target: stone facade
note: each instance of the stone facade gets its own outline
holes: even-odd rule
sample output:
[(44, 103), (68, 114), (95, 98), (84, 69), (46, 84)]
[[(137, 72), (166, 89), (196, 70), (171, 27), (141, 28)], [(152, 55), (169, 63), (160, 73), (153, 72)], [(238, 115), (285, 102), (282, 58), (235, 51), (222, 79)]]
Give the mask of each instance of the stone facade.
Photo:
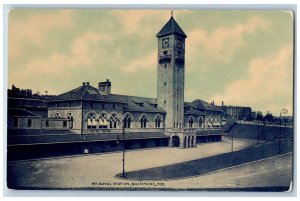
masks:
[(184, 79), (185, 47), (185, 34), (179, 34), (175, 31), (171, 32), (166, 32), (165, 29), (169, 29), (168, 26), (173, 26), (169, 24), (175, 24), (179, 27), (175, 21), (172, 17), (166, 25), (165, 25), (157, 36), (158, 38), (158, 57), (157, 64), (158, 62), (157, 75), (157, 103), (162, 106), (166, 113), (166, 118), (165, 123), (167, 128), (183, 128), (184, 124)]
[(157, 77), (157, 98), (150, 98), (130, 96), (113, 94), (111, 88), (112, 84), (108, 79), (104, 82), (100, 82), (97, 89), (86, 82), (80, 86), (72, 90), (54, 97), (48, 100), (43, 101), (39, 104), (43, 103), (47, 109), (47, 117), (42, 122), (41, 118), (32, 122), (34, 128), (38, 123), (40, 128), (50, 127), (55, 128), (60, 127), (69, 129), (75, 133), (82, 134), (119, 134), (123, 133), (142, 134), (146, 134), (160, 132), (165, 138), (169, 138), (169, 145), (184, 148), (196, 147), (197, 137), (197, 132), (203, 130), (211, 129), (212, 130), (216, 129), (220, 130), (222, 111), (213, 105), (199, 99), (190, 103), (184, 102), (185, 52), (185, 42), (186, 36), (172, 16), (171, 18), (156, 36), (158, 40)]

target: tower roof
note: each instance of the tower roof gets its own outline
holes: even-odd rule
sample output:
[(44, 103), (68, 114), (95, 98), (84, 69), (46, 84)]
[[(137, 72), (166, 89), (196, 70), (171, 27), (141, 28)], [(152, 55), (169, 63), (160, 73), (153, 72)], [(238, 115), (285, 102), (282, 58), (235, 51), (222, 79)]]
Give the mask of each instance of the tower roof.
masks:
[(167, 23), (166, 23), (164, 27), (162, 28), (156, 36), (159, 37), (166, 36), (164, 35), (176, 34), (181, 36), (185, 38), (187, 37), (186, 35), (177, 23), (173, 17), (172, 15), (170, 19)]

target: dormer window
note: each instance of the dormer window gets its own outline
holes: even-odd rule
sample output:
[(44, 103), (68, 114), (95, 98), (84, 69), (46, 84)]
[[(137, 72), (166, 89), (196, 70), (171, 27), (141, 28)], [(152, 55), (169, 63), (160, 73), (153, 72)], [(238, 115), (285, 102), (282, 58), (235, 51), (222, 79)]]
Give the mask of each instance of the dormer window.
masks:
[(132, 100), (136, 105), (140, 107), (144, 107), (144, 103), (143, 102), (139, 102), (134, 100)]

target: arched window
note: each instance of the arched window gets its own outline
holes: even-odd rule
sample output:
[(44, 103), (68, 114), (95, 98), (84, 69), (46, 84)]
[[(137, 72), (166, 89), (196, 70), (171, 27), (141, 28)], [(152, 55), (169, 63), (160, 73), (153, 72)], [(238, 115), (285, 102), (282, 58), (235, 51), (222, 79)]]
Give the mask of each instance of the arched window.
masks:
[(155, 121), (155, 126), (156, 128), (160, 128), (161, 126), (161, 122), (162, 120), (160, 116), (158, 116), (160, 115), (156, 116)]
[(57, 112), (54, 114), (54, 118), (61, 118), (61, 116), (59, 112)]
[(99, 117), (99, 128), (108, 128), (107, 114), (103, 113), (101, 113)]
[(212, 121), (211, 117), (208, 117), (207, 122), (207, 127), (212, 127)]
[(220, 127), (221, 126), (220, 121), (221, 120), (217, 117), (213, 118), (213, 127)]
[(97, 127), (96, 118), (96, 114), (94, 113), (89, 113), (88, 117), (87, 118), (87, 128), (96, 128)]
[(188, 123), (189, 121), (189, 127), (192, 128), (193, 126), (194, 121), (193, 117), (189, 117)]
[(117, 128), (118, 116), (116, 114), (112, 114), (110, 117), (110, 128)]
[(140, 120), (141, 124), (141, 128), (146, 128), (147, 120), (147, 118), (145, 114), (143, 115), (142, 116)]
[(67, 119), (71, 120), (69, 122), (69, 128), (72, 129), (73, 127), (73, 120), (74, 122), (73, 114), (72, 113), (68, 113), (67, 115)]
[(202, 116), (200, 117), (199, 118), (199, 127), (202, 128), (203, 128), (204, 125), (204, 121)]
[(126, 128), (130, 128), (132, 119), (130, 114), (126, 114), (123, 121), (123, 127)]

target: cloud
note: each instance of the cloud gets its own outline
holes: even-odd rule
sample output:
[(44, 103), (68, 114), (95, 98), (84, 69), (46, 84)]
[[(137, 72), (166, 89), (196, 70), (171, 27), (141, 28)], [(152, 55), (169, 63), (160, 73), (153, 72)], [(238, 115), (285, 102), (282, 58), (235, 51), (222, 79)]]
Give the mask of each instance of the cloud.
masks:
[(293, 85), (293, 46), (290, 45), (283, 48), (276, 54), (263, 58), (257, 58), (252, 60), (249, 65), (248, 72), (248, 78), (244, 79), (239, 79), (228, 85), (223, 94), (219, 94), (212, 96), (210, 100), (214, 100), (218, 102), (225, 101), (226, 104), (253, 106), (255, 110), (262, 110), (266, 108), (278, 114), (282, 108), (286, 108), (290, 111), (292, 111)]
[[(71, 68), (74, 70), (77, 68), (89, 65), (93, 62), (93, 58), (96, 57), (99, 52), (93, 52), (90, 46), (100, 41), (104, 41), (109, 40), (112, 36), (96, 33), (98, 32), (88, 31), (76, 37), (73, 41), (70, 46), (70, 50), (66, 53), (61, 53), (55, 52), (44, 58), (33, 59), (26, 64), (25, 64), (23, 70), (19, 71), (18, 76), (23, 79), (27, 78), (31, 79), (34, 74), (40, 76), (47, 76), (47, 74), (58, 74), (56, 73), (62, 74)], [(31, 71), (33, 74), (27, 74)], [(13, 80), (18, 79), (17, 77)]]
[(154, 51), (152, 52), (144, 57), (143, 57), (133, 60), (120, 70), (125, 74), (132, 74), (137, 73), (137, 72), (146, 70), (147, 71), (152, 71), (156, 70), (157, 66), (157, 51)]
[[(255, 16), (253, 17), (249, 17), (247, 21), (230, 27), (226, 26), (221, 26), (217, 28), (210, 34), (207, 30), (201, 29), (197, 29), (190, 32), (188, 37), (187, 44), (187, 50), (192, 58), (199, 57), (199, 55), (205, 55), (202, 57), (207, 59), (205, 60), (218, 61), (223, 63), (227, 63), (231, 61), (233, 54), (246, 44), (247, 42), (244, 38), (245, 35), (250, 34), (254, 34), (258, 30), (267, 30), (269, 27), (269, 23), (264, 19), (260, 17)], [(207, 70), (207, 68), (203, 68), (203, 70)]]
[[(150, 20), (153, 22), (158, 22), (155, 24), (160, 24), (162, 21), (162, 19), (169, 19), (171, 15), (170, 14), (171, 10), (170, 12), (158, 10), (115, 10), (114, 13), (117, 18), (125, 28), (128, 34), (136, 34), (145, 35), (150, 34), (142, 31), (146, 28), (144, 23), (146, 20)], [(190, 10), (174, 10), (174, 16), (178, 15), (187, 14), (191, 12)]]
[(144, 10), (117, 10), (115, 11), (114, 12), (116, 17), (120, 20), (122, 25), (124, 26), (126, 30), (129, 34), (136, 33), (140, 27), (141, 25), (142, 20), (146, 18), (145, 12), (148, 12)]
[[(29, 43), (36, 46), (44, 46), (47, 39), (47, 34), (51, 30), (69, 27), (73, 25), (72, 21), (72, 17), (73, 11), (71, 10), (63, 10), (59, 11), (50, 13), (42, 15), (40, 14), (34, 14), (30, 15), (27, 19), (23, 20), (10, 20), (9, 27), (9, 57), (14, 58), (21, 54), (24, 50), (24, 43)], [(12, 10), (10, 13), (10, 18), (18, 16), (19, 10)]]

